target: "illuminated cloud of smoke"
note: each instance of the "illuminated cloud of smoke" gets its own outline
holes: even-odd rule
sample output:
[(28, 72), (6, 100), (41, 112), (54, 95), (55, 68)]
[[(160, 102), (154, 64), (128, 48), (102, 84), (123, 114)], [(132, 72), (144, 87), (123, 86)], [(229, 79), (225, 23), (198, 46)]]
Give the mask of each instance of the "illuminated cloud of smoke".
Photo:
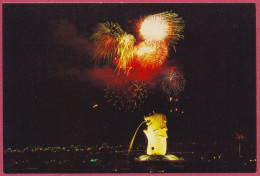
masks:
[(55, 41), (62, 45), (69, 46), (76, 50), (84, 53), (85, 54), (90, 55), (93, 47), (93, 44), (91, 43), (86, 35), (78, 31), (75, 25), (73, 24), (71, 24), (65, 21), (62, 21), (61, 23), (56, 26), (53, 32)]

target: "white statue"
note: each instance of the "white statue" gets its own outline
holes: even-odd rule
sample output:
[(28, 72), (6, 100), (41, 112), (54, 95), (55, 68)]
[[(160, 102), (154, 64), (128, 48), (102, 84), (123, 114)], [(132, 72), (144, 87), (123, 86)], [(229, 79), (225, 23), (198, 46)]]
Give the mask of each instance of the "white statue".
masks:
[(166, 120), (166, 116), (162, 114), (158, 114), (154, 113), (155, 114), (150, 116), (144, 117), (147, 126), (147, 130), (143, 130), (146, 135), (148, 140), (147, 153), (149, 155), (164, 155), (166, 154), (167, 146), (167, 137), (168, 139), (167, 133)]

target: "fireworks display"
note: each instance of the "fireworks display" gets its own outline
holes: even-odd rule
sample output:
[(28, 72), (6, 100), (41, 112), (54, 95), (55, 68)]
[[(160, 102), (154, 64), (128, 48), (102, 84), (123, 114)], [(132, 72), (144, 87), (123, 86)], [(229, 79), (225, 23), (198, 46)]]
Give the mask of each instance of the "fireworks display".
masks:
[[(99, 23), (94, 34), (91, 37), (94, 43), (93, 57), (96, 63), (109, 64), (110, 68), (112, 66), (115, 71), (114, 75), (115, 79), (114, 81), (106, 81), (105, 97), (106, 101), (121, 110), (126, 111), (132, 111), (139, 108), (144, 102), (144, 100), (148, 97), (146, 84), (150, 87), (155, 87), (161, 83), (160, 87), (164, 93), (170, 96), (177, 96), (180, 92), (184, 90), (185, 80), (182, 74), (173, 70), (165, 67), (165, 63), (167, 60), (169, 53), (170, 46), (176, 47), (175, 46), (178, 40), (183, 38), (182, 34), (184, 27), (184, 23), (181, 17), (174, 13), (170, 12), (164, 12), (140, 18), (136, 25), (139, 34), (136, 39), (134, 35), (128, 34), (122, 29), (118, 23), (109, 22), (103, 23)], [(158, 80), (159, 76), (163, 76), (162, 82)], [(99, 76), (104, 77), (104, 75)]]
[(256, 61), (256, 17), (258, 9), (254, 3), (212, 4), (174, 3), (174, 1), (153, 3), (106, 3), (95, 3), (91, 1), (88, 3), (24, 4), (16, 3), (3, 5), (3, 72), (3, 124), (4, 128), (2, 154), (4, 160), (3, 169), (5, 173), (94, 173), (114, 173), (118, 175), (125, 173), (169, 173), (197, 173), (202, 172), (255, 173), (260, 158), (256, 156), (257, 129), (256, 124)]

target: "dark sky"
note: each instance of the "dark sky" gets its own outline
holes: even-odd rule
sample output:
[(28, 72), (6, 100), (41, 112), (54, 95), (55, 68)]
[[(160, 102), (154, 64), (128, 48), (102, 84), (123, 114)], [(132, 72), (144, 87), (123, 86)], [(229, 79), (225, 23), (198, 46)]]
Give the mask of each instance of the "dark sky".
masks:
[[(4, 145), (71, 144), (93, 144), (103, 142), (129, 144), (136, 127), (143, 121), (143, 117), (153, 110), (165, 113), (167, 117), (169, 141), (178, 141), (192, 139), (196, 140), (205, 139), (212, 141), (230, 138), (241, 129), (250, 143), (255, 144), (256, 126), (256, 57), (255, 4), (65, 4), (3, 4), (3, 65), (4, 103)], [(144, 16), (171, 10), (180, 15), (185, 22), (184, 40), (179, 41), (176, 47), (177, 52), (171, 51), (170, 60), (177, 62), (182, 69), (187, 83), (184, 92), (180, 94), (179, 102), (172, 106), (177, 107), (185, 112), (182, 116), (179, 112), (169, 113), (169, 105), (165, 103), (165, 98), (160, 93), (152, 95), (143, 109), (130, 113), (116, 111), (112, 106), (104, 102), (104, 93), (103, 89), (90, 83), (82, 74), (86, 68), (92, 68), (91, 57), (89, 53), (89, 39), (97, 24), (108, 21), (118, 22), (125, 31), (135, 35), (134, 22)], [(146, 137), (140, 132), (138, 139), (143, 141)], [(76, 77), (69, 74), (69, 69), (77, 73)], [(97, 109), (90, 108), (96, 103), (100, 105)], [(128, 23), (130, 19), (133, 23)]]

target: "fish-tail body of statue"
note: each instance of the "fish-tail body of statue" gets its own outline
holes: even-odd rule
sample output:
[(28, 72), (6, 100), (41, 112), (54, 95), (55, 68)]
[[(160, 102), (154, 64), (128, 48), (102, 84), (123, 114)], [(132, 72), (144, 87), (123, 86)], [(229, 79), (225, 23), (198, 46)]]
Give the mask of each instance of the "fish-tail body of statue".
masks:
[(168, 139), (167, 133), (166, 120), (166, 116), (162, 114), (155, 114), (150, 116), (144, 117), (144, 118), (146, 122), (147, 128), (144, 132), (146, 135), (148, 140), (147, 153), (149, 155), (164, 155), (166, 154), (167, 146), (167, 137)]

